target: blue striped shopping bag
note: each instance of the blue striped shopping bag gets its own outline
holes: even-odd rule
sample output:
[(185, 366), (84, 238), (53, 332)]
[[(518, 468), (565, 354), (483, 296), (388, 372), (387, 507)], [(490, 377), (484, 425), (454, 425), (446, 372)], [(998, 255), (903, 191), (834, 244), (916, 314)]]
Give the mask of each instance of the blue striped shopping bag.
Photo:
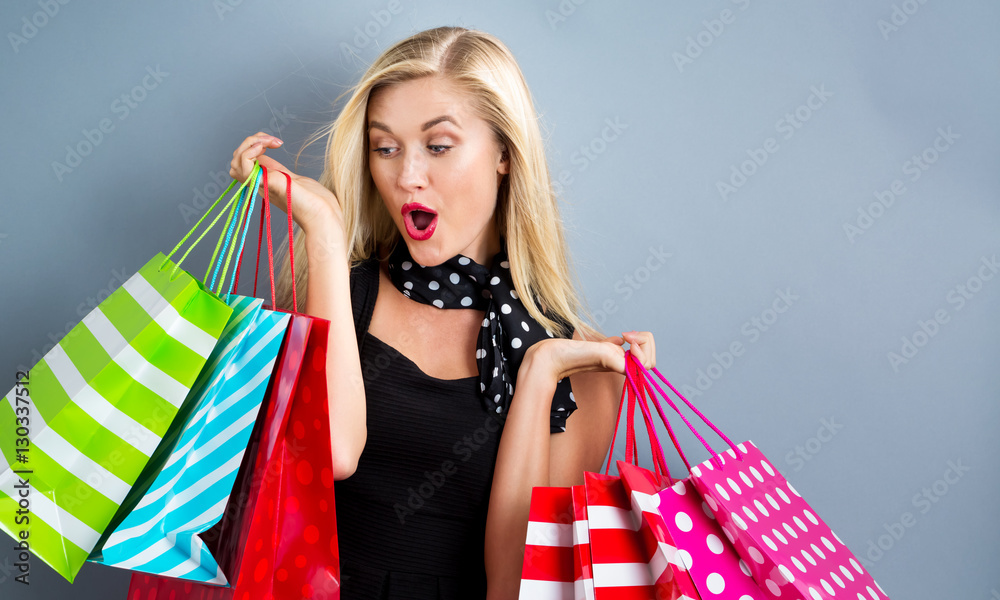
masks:
[(288, 327), (289, 315), (261, 308), (264, 300), (236, 295), (227, 295), (222, 297), (233, 309), (233, 314), (214, 352), (185, 403), (185, 413), (176, 420), (183, 424), (172, 446), (163, 445), (151, 462), (153, 470), (165, 458), (162, 467), (134, 507), (122, 504), (127, 516), (108, 534), (101, 550), (91, 556), (90, 561), (122, 568), (209, 583), (226, 584), (226, 579), (200, 536), (222, 518), (246, 448), (273, 371), (274, 363)]
[[(265, 309), (261, 299), (226, 293), (220, 297), (234, 310), (215, 349), (188, 396), (169, 437), (161, 444), (146, 470), (143, 485), (135, 487), (89, 560), (111, 566), (206, 583), (227, 584), (226, 578), (201, 536), (222, 518), (271, 377), (290, 319), (290, 314)], [(225, 280), (233, 250), (241, 256), (258, 183), (255, 178), (249, 188), (255, 191), (249, 201), (238, 206), (239, 217), (230, 219), (224, 241), (229, 253), (219, 254), (211, 283), (214, 287), (224, 255), (227, 261), (218, 286)], [(228, 288), (232, 291), (238, 282), (238, 267)], [(256, 168), (253, 177), (261, 175)]]

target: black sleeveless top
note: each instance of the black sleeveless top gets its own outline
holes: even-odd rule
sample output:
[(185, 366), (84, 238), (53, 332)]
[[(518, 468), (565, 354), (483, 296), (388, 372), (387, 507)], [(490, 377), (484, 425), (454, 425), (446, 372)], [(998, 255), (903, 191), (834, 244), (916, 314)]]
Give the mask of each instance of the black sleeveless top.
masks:
[(502, 423), (482, 407), (479, 376), (444, 381), (425, 374), (412, 361), (387, 344), (367, 332), (379, 287), (379, 262), (373, 257), (353, 268), (350, 277), (353, 309), (367, 403), (367, 441), (354, 475), (334, 484), (342, 579), (342, 599), (472, 599), (485, 597), (484, 532), (491, 484)]

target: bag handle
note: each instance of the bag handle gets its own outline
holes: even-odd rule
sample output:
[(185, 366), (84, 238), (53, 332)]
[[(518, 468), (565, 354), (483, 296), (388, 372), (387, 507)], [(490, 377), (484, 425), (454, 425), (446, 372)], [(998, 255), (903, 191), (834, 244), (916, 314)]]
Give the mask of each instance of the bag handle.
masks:
[[(268, 170), (261, 165), (264, 194), (258, 239), (258, 248), (254, 280), (254, 288), (253, 295), (257, 297), (258, 278), (260, 262), (260, 253), (263, 241), (263, 235), (265, 227), (267, 231), (267, 247), (268, 267), (271, 289), (271, 308), (276, 310), (274, 265), (270, 217), (270, 207), (268, 183)], [(286, 210), (288, 221), (289, 236), (288, 241), (292, 291), (292, 306), (291, 313), (299, 314), (298, 309), (294, 262), (294, 225), (292, 209), (292, 181), (290, 175), (282, 170), (277, 172), (286, 177)]]
[[(659, 478), (665, 477), (672, 482), (656, 429), (649, 410), (643, 389), (635, 385), (635, 380), (638, 376), (638, 372), (632, 375), (631, 389), (634, 393), (642, 415), (653, 457), (654, 470)], [(637, 465), (638, 452), (634, 432), (634, 426), (630, 421), (629, 425), (631, 435), (630, 440), (632, 447), (632, 455), (635, 459), (630, 462)], [(626, 383), (629, 379), (629, 374), (626, 372)], [(630, 408), (630, 417), (635, 408)], [(626, 460), (629, 453), (627, 447), (626, 452)]]
[[(225, 203), (223, 211), (218, 214), (207, 227), (191, 244), (176, 263), (170, 274), (171, 280), (175, 277), (185, 259), (205, 236), (216, 224), (222, 216), (240, 197), (243, 191), (254, 176), (260, 165), (256, 163), (250, 177), (238, 189), (232, 198)], [(237, 184), (235, 179), (187, 233), (167, 255), (159, 267), (161, 271), (175, 253), (182, 247), (229, 192)]]
[[(258, 194), (258, 186), (262, 176), (267, 177), (262, 168), (256, 169), (250, 187), (241, 194), (241, 201), (233, 207), (227, 220), (224, 236), (220, 236), (211, 261), (216, 264), (209, 287), (217, 294), (221, 294), (232, 257), (238, 246), (236, 270), (226, 293), (232, 293), (237, 282), (235, 275), (241, 263), (245, 239), (249, 224), (249, 216), (255, 205)], [(217, 288), (216, 281), (221, 267), (222, 274)], [(228, 248), (227, 252), (219, 253), (220, 247)], [(248, 201), (247, 197), (249, 189), (253, 189)], [(234, 229), (238, 232), (237, 236), (233, 237)], [(233, 216), (238, 213), (237, 219), (233, 221)], [(223, 266), (223, 254), (226, 260)], [(208, 280), (208, 273), (206, 272), (206, 283)], [(226, 241), (223, 247), (223, 237)]]
[[(643, 421), (649, 437), (654, 469), (658, 479), (666, 479), (669, 486), (674, 481), (669, 472), (668, 466), (664, 457), (658, 435), (643, 390), (636, 385), (635, 381), (639, 376), (639, 372), (635, 370), (631, 363), (626, 362), (626, 378), (619, 403), (619, 409), (611, 445), (614, 449), (623, 410), (627, 410), (626, 437), (626, 462), (638, 466), (638, 454), (635, 439), (634, 412), (637, 403), (643, 415)], [(613, 453), (609, 453), (608, 461), (605, 470), (605, 474), (609, 474)]]
[[(721, 471), (723, 464), (722, 460), (677, 407), (671, 399), (662, 389), (646, 368), (636, 360), (638, 368), (642, 372), (644, 384), (652, 383), (668, 404), (679, 416), (709, 452), (713, 462)], [(663, 376), (654, 366), (652, 371), (707, 425), (728, 444), (738, 459), (742, 460), (743, 452), (713, 423), (706, 417)], [(661, 419), (666, 423), (667, 419), (655, 394), (650, 390), (652, 399)], [(690, 469), (690, 465), (678, 447), (686, 466)]]

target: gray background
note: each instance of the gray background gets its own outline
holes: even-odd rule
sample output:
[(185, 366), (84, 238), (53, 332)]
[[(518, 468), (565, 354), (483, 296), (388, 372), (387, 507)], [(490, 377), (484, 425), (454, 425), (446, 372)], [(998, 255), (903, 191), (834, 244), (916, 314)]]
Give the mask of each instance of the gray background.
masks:
[[(195, 190), (216, 198), (213, 175), (226, 182), (232, 150), (245, 136), (264, 128), (285, 139), (285, 149), (270, 154), (289, 165), (305, 137), (334, 116), (332, 101), (385, 46), (418, 30), (448, 23), (484, 29), (505, 40), (520, 61), (548, 133), (550, 167), (563, 184), (563, 211), (583, 289), (606, 334), (634, 328), (656, 333), (658, 367), (734, 439), (753, 439), (860, 558), (892, 598), (1000, 598), (997, 450), (1000, 278), (981, 266), (999, 253), (998, 87), (1000, 5), (987, 1), (699, 2), (522, 1), (480, 4), (418, 1), (314, 2), (208, 0), (166, 3), (70, 2), (48, 17), (39, 2), (5, 2), (0, 10), (2, 76), (4, 197), (0, 214), (1, 372), (12, 387), (16, 367), (33, 365), (40, 352), (157, 252), (171, 249), (203, 209)], [(125, 597), (128, 573), (88, 563), (73, 588), (34, 558), (29, 588), (12, 581), (10, 544), (0, 542), (0, 598)], [(58, 175), (52, 166), (106, 118), (115, 126), (71, 172)], [(888, 207), (870, 206), (896, 179), (906, 188)], [(752, 175), (732, 194), (718, 189), (741, 165)], [(316, 177), (321, 145), (313, 145), (298, 171)], [(905, 337), (920, 346), (907, 362), (892, 366), (889, 352), (902, 353)], [(153, 89), (133, 91), (157, 66), (163, 75)], [(741, 163), (764, 147), (773, 150), (759, 167)], [(911, 157), (925, 153), (929, 163), (914, 181)], [(785, 312), (769, 312), (780, 291), (793, 299)], [(698, 461), (707, 455), (689, 435), (681, 439)], [(143, 97), (125, 114), (118, 97)], [(203, 270), (207, 256), (195, 255), (186, 266)], [(740, 356), (724, 355), (735, 341), (743, 345)], [(969, 468), (958, 477), (948, 471), (954, 463)]]

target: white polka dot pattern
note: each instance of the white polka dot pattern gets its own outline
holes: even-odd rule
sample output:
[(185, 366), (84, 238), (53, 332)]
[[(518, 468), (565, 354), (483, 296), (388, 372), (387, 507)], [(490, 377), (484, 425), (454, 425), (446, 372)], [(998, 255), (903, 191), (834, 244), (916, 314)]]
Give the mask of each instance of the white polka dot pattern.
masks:
[[(703, 502), (690, 480), (685, 479), (659, 493), (659, 511), (676, 546), (683, 549), (690, 555), (692, 562), (687, 570), (702, 598), (763, 600), (767, 598), (750, 575), (751, 571), (736, 552), (731, 543), (724, 541), (730, 535), (721, 528), (719, 522), (702, 510)], [(741, 519), (737, 514), (730, 515), (734, 521)], [(680, 527), (683, 522), (687, 527)]]
[[(528, 349), (535, 343), (554, 335), (529, 314), (516, 291), (505, 247), (493, 257), (491, 269), (459, 254), (438, 265), (425, 267), (413, 261), (406, 243), (398, 243), (389, 258), (388, 269), (390, 281), (408, 298), (443, 309), (459, 308), (480, 310), (485, 313), (478, 339), (476, 356), (482, 390), (487, 410), (503, 413), (508, 409), (513, 398), (518, 369)], [(570, 379), (565, 378), (559, 382), (553, 395), (550, 413), (550, 432), (564, 431), (566, 420), (576, 407)], [(557, 315), (548, 315), (565, 329), (564, 336), (569, 337), (573, 329), (567, 321)], [(498, 393), (500, 402), (493, 401)]]
[[(649, 571), (661, 590), (666, 589), (666, 593), (648, 597), (665, 598), (699, 598), (698, 590), (688, 570), (695, 560), (691, 553), (677, 547), (668, 531), (685, 527), (690, 531), (698, 521), (710, 520), (700, 508), (701, 500), (692, 490), (693, 509), (682, 513), (674, 513), (669, 516), (663, 512), (660, 504), (662, 497), (660, 493), (663, 487), (652, 472), (619, 460), (618, 468), (623, 486), (630, 500), (632, 517), (640, 523), (640, 531), (647, 545), (653, 549), (653, 553), (647, 560)], [(671, 495), (683, 494), (688, 488), (680, 487), (680, 492), (668, 490)], [(701, 543), (708, 544), (706, 537)], [(678, 482), (678, 486), (683, 486), (683, 482)], [(669, 518), (669, 525), (664, 521)], [(705, 560), (698, 561), (707, 564)]]
[(723, 469), (714, 468), (707, 462), (692, 468), (691, 482), (710, 507), (726, 534), (731, 534), (735, 550), (748, 566), (766, 598), (781, 600), (802, 598), (808, 600), (842, 599), (889, 600), (849, 550), (764, 456), (750, 441), (737, 445), (744, 454), (742, 462), (731, 449), (726, 452)]

